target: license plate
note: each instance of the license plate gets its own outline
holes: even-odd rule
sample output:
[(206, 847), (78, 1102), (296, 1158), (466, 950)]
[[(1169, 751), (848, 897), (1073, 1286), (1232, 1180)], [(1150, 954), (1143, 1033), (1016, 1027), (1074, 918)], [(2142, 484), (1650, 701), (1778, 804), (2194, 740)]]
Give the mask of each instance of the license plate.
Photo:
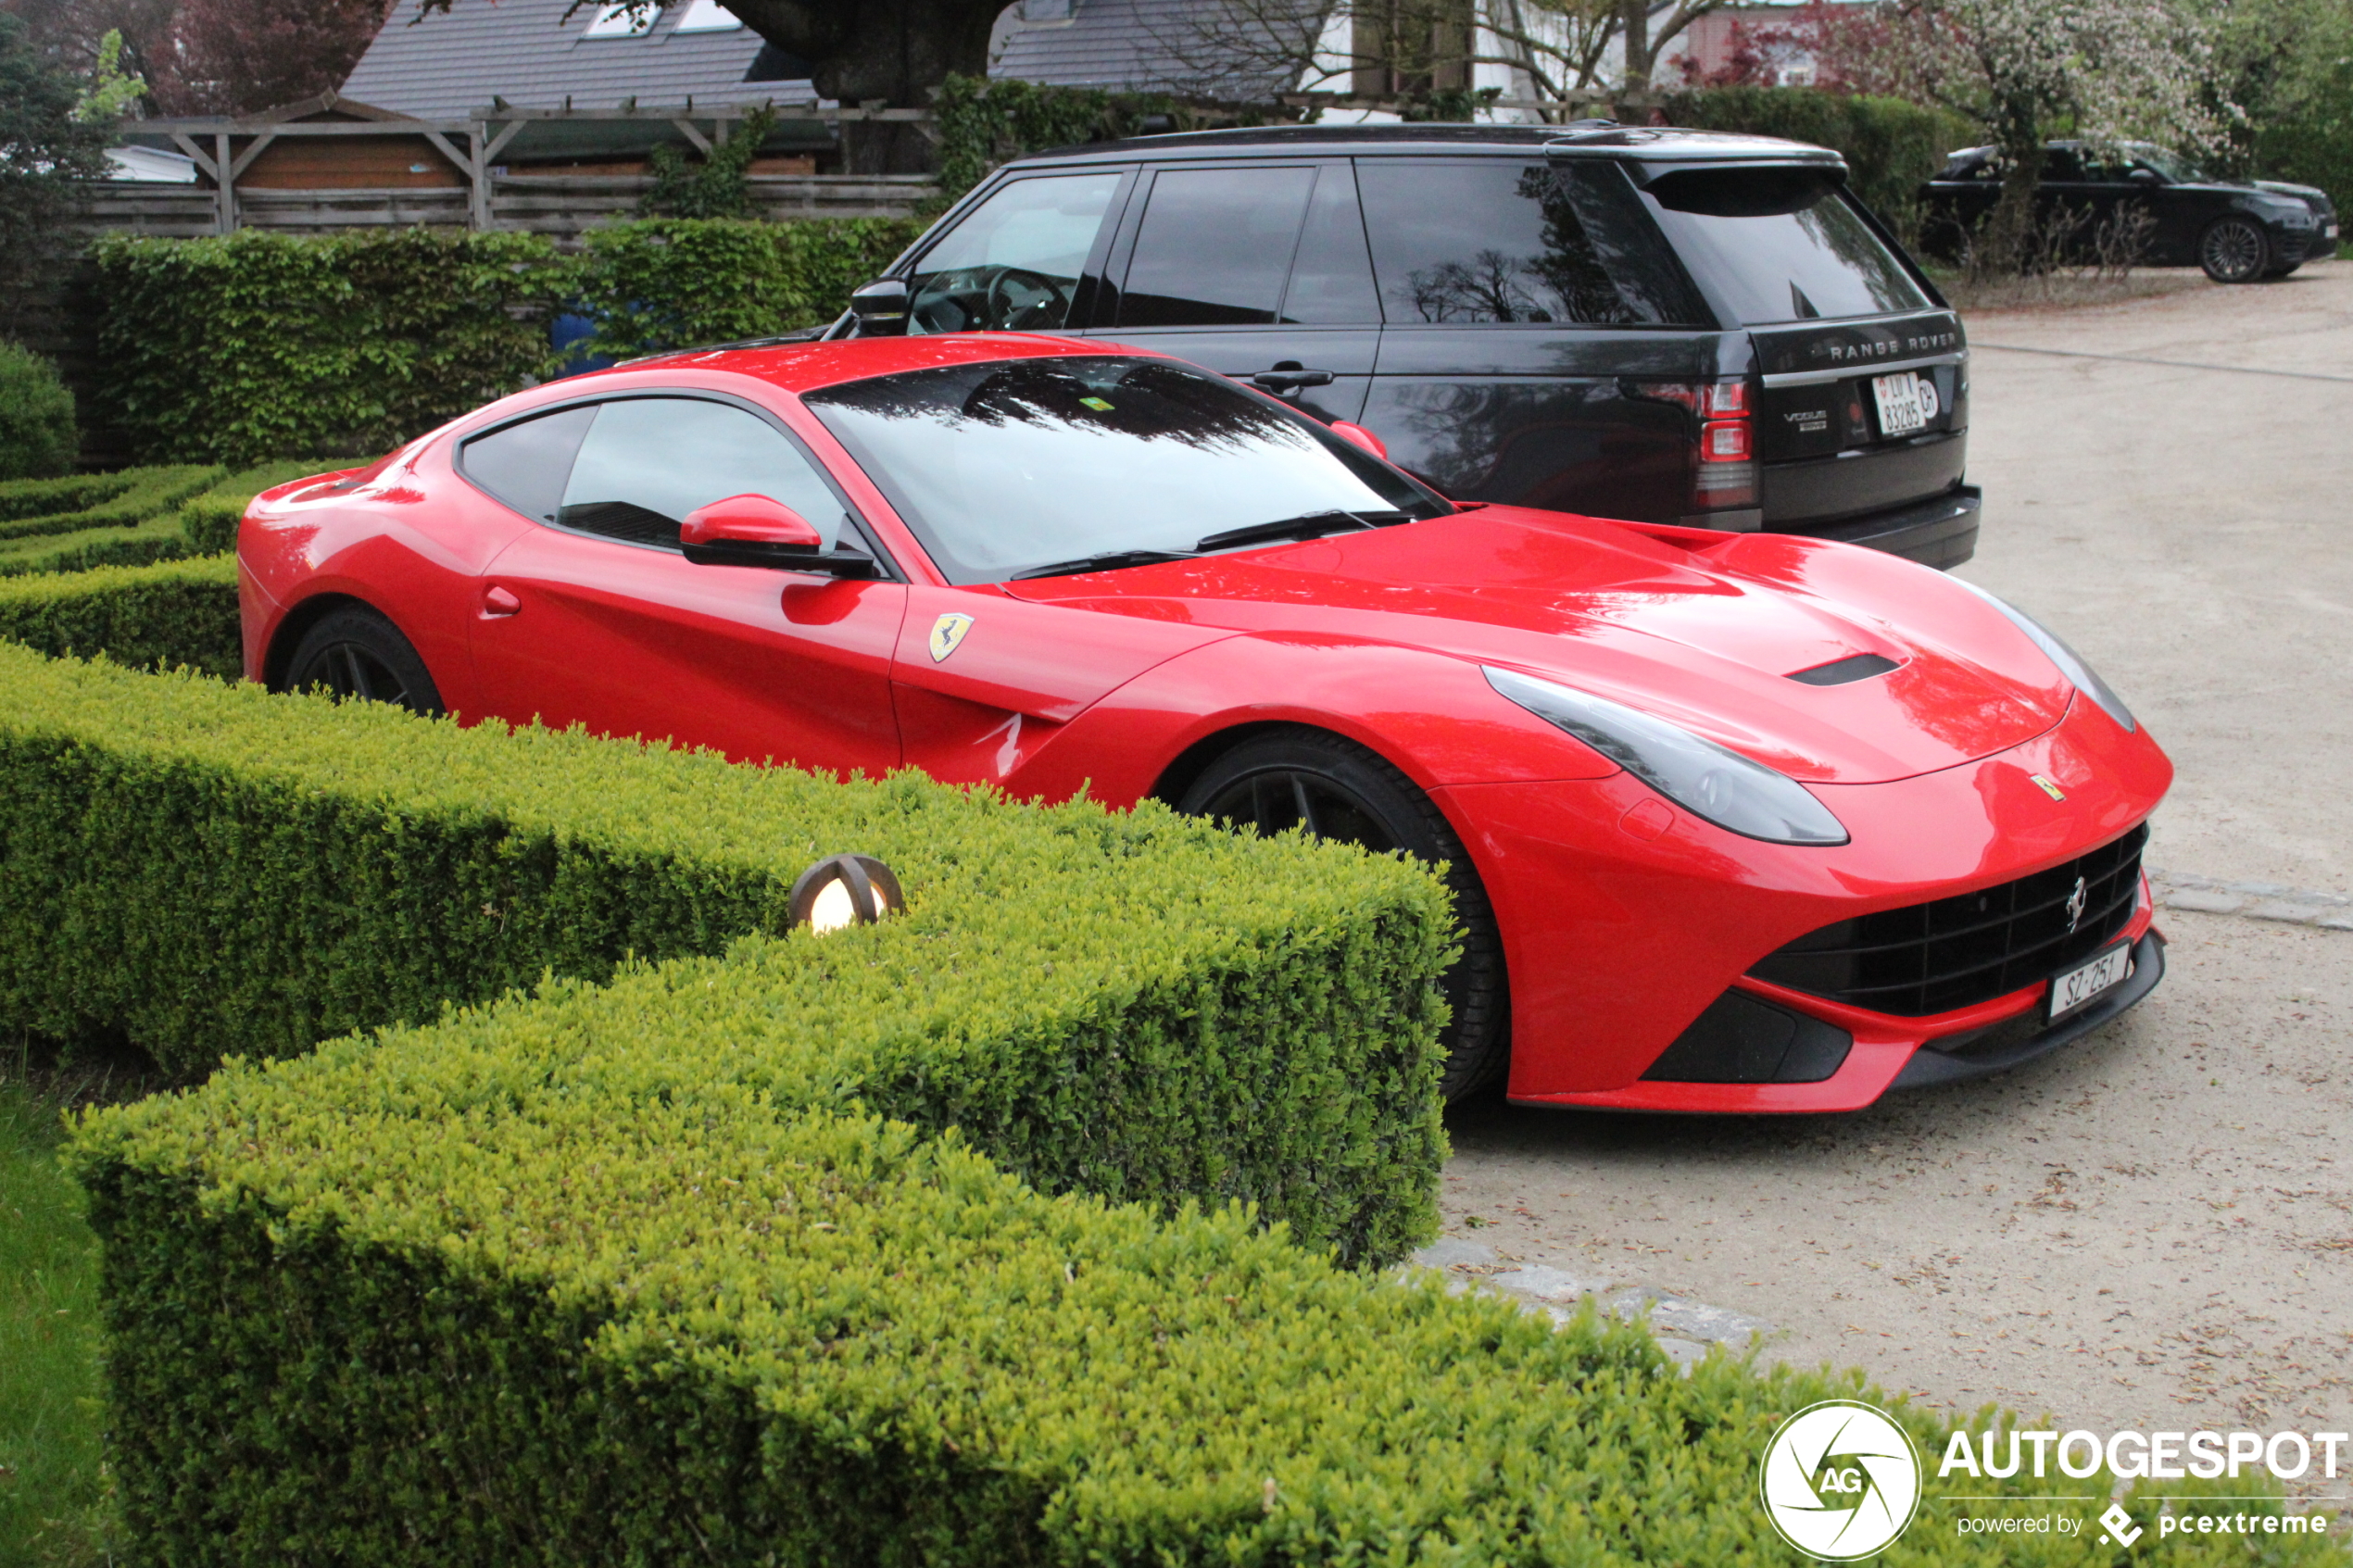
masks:
[(1881, 435), (1894, 436), (1923, 430), (1937, 413), (1938, 398), (1933, 380), (1907, 371), (1877, 376), (1871, 380)]
[(2330, 240), (2336, 240), (2339, 236), (2339, 227), (2337, 223), (2332, 222), (2325, 225), (2323, 231), (2324, 237)]
[(2045, 1015), (2047, 1021), (2053, 1021), (2085, 1005), (2108, 989), (2122, 982), (2130, 972), (2130, 945), (2120, 944), (2103, 952), (2080, 966), (2055, 976), (2051, 983)]

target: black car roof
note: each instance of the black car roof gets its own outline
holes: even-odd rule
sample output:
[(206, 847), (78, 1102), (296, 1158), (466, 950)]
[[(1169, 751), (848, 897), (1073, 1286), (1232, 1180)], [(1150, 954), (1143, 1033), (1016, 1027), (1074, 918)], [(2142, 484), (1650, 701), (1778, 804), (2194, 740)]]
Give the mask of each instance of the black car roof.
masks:
[(1294, 125), (1180, 132), (1067, 146), (1026, 155), (1007, 167), (1110, 158), (1154, 161), (1308, 150), (1362, 156), (1441, 151), (1527, 153), (1539, 148), (1554, 156), (1604, 157), (1645, 162), (1800, 162), (1844, 167), (1842, 157), (1831, 149), (1777, 138), (1686, 128), (1454, 124), (1404, 124), (1397, 125)]

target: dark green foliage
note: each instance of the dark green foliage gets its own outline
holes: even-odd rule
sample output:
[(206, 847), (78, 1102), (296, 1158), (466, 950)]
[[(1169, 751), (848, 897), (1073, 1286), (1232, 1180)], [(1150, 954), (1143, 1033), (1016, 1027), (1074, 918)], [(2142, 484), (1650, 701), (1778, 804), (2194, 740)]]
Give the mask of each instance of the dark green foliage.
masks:
[(35, 299), (51, 285), (75, 238), (69, 220), (78, 182), (105, 177), (108, 127), (72, 117), (82, 85), (29, 36), (24, 19), (11, 10), (0, 10), (0, 330), (16, 331)]
[(79, 447), (73, 398), (48, 360), (15, 345), (0, 341), (0, 481), (62, 475), (71, 470)]
[(251, 230), (217, 239), (173, 241), (107, 235), (91, 250), (96, 297), (104, 301), (97, 343), (109, 370), (107, 416), (129, 434), (143, 458), (247, 464), (302, 452), (380, 453), (552, 369), (545, 317), (565, 292), (570, 270), (544, 237), (514, 233), (447, 233), (420, 229), (300, 238)]
[(833, 320), (845, 307), (849, 292), (874, 276), (921, 232), (921, 224), (901, 219), (820, 220), (775, 225), (736, 220), (648, 220), (592, 230), (587, 234), (578, 286), (583, 307), (598, 324), (578, 351), (626, 358), (666, 350), (770, 336)]
[(2254, 132), (2254, 168), (2259, 177), (2315, 185), (2326, 190), (2343, 222), (2353, 211), (2353, 57), (2336, 59), (2334, 66), (2315, 72), (2309, 93), (2280, 119), (2260, 125)]
[[(953, 1124), (1031, 1180), (1171, 1205), (1185, 1196), (1245, 1198), (1351, 1256), (1391, 1257), (1428, 1226), (1440, 1136), (1433, 1095), (1445, 894), (1420, 870), (1343, 848), (1244, 840), (1153, 807), (1117, 816), (1083, 802), (1042, 811), (906, 775), (855, 784), (573, 734), (428, 721), (400, 712), (0, 650), (0, 1022), (66, 1039), (119, 1029), (178, 1076), (200, 1075), (227, 1055), (287, 1056), (351, 1028), (422, 1020), (554, 975), (605, 980), (623, 960), (734, 951), (730, 959), (643, 972), (469, 1020), (463, 1027), (628, 1041), (797, 1105), (875, 1106), (937, 1129)], [(782, 928), (790, 883), (809, 861), (849, 847), (883, 856), (909, 889), (911, 915), (854, 935), (749, 941)]]
[(732, 133), (699, 161), (689, 161), (680, 144), (666, 142), (652, 148), (648, 159), (655, 182), (640, 204), (642, 216), (695, 219), (747, 218), (751, 215), (750, 193), (747, 179), (748, 169), (777, 120), (774, 109), (762, 108), (749, 113)]
[(335, 470), (341, 466), (325, 458), (296, 458), (259, 466), (232, 475), (185, 503), (179, 512), (179, 522), (192, 551), (207, 555), (234, 549), (243, 513), (260, 492), (297, 480)]
[[(677, 1050), (649, 995), (596, 1030), (547, 1014), (598, 1005), (573, 988), (383, 1041), (340, 1040), (296, 1062), (233, 1066), (187, 1098), (155, 1099), (85, 1120), (71, 1154), (104, 1242), (117, 1470), (128, 1524), (152, 1560), (238, 1563), (576, 1563), (1720, 1564), (1791, 1562), (1755, 1497), (1761, 1450), (1782, 1417), (1825, 1397), (1881, 1397), (1853, 1375), (1757, 1370), (1718, 1356), (1682, 1377), (1639, 1329), (1584, 1315), (1562, 1327), (1496, 1300), (1344, 1270), (1230, 1207), (1165, 1215), (1024, 1185), (965, 1141), (891, 1122), (892, 1094), (868, 1091), (872, 1111), (808, 1107), (743, 1069), (732, 1047)], [(1938, 1479), (1889, 1565), (2001, 1562), (2104, 1568), (2114, 1549), (2057, 1533), (1989, 1544), (1957, 1535), (1955, 1518), (2032, 1490), (2086, 1518), (2106, 1502), (2106, 1478), (1987, 1480)], [(2143, 1557), (2180, 1564), (2246, 1562), (2244, 1544), (2150, 1534)], [(2342, 1560), (2322, 1539), (2268, 1537), (2266, 1562), (2320, 1566)], [(1897, 1402), (1895, 1410), (1932, 1464), (1947, 1425)], [(849, 939), (831, 968), (851, 974), (888, 945), (876, 932)], [(668, 987), (683, 1002), (728, 966), (684, 964)], [(769, 963), (838, 937), (769, 945)], [(2145, 1529), (2156, 1496), (2132, 1499)]]
[(212, 555), (159, 564), (0, 578), (0, 636), (53, 656), (103, 654), (120, 664), (166, 670), (183, 665), (223, 678), (235, 678), (241, 666), (235, 562), (229, 555)]
[(1064, 145), (1115, 139), (1135, 133), (1146, 114), (1180, 115), (1175, 101), (1164, 94), (1114, 94), (1101, 89), (1043, 85), (1017, 80), (995, 81), (950, 74), (939, 88), (934, 105), (939, 138), (940, 185), (943, 196), (952, 199), (971, 189), (1000, 163), (1022, 154)]
[(1909, 244), (1915, 239), (1920, 211), (1918, 187), (1942, 167), (1949, 152), (1983, 140), (1968, 119), (1949, 111), (1890, 97), (1840, 94), (1811, 88), (1729, 87), (1672, 93), (1662, 100), (1662, 111), (1669, 124), (1775, 136), (1831, 147), (1844, 156), (1850, 169), (1849, 190)]

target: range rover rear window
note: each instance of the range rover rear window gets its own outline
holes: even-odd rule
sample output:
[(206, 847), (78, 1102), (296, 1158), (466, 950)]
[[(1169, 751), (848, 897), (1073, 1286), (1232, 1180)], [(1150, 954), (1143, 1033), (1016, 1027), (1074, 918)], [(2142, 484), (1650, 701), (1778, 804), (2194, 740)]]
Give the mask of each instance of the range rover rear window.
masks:
[(1894, 255), (1869, 228), (1833, 179), (1816, 169), (1753, 167), (1679, 170), (1653, 182), (1643, 197), (1681, 257), (1734, 312), (1741, 326), (1890, 314), (1927, 308), (1931, 303)]
[(1390, 323), (1565, 323), (1600, 326), (1712, 325), (1707, 311), (1635, 197), (1626, 175), (1612, 163), (1554, 169), (1543, 162), (1488, 157), (1455, 159), (1360, 159), (1357, 175), (1385, 320)]

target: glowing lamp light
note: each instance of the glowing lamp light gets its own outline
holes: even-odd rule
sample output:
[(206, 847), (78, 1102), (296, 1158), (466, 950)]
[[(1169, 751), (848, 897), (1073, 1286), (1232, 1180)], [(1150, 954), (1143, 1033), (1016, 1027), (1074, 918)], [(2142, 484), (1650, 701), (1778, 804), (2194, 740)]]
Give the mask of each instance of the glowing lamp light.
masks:
[(856, 924), (874, 923), (888, 914), (905, 911), (905, 901), (900, 883), (889, 868), (873, 857), (847, 853), (820, 860), (802, 872), (792, 887), (788, 903), (788, 925), (806, 925), (814, 933), (824, 934)]

